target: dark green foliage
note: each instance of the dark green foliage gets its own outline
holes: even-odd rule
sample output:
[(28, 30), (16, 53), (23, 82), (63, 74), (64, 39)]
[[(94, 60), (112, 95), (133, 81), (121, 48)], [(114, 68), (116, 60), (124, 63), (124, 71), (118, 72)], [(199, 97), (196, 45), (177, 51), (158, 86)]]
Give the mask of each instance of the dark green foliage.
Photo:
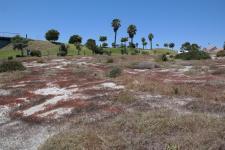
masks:
[(209, 54), (203, 51), (197, 50), (191, 50), (191, 51), (183, 53), (178, 54), (174, 57), (177, 59), (190, 60), (198, 60), (205, 59), (209, 59), (211, 58)]
[(218, 52), (217, 53), (217, 57), (225, 57), (225, 50), (223, 50)]
[(164, 47), (167, 48), (169, 47), (169, 44), (168, 43), (164, 43)]
[(169, 48), (173, 49), (175, 46), (175, 44), (174, 43), (170, 43), (169, 46)]
[(133, 39), (135, 34), (136, 36), (137, 28), (135, 25), (130, 25), (127, 30), (127, 32), (129, 36), (131, 39), (131, 43), (133, 43)]
[(70, 44), (74, 44), (76, 48), (78, 51), (78, 55), (80, 55), (80, 51), (82, 50), (81, 45), (82, 41), (82, 37), (79, 35), (74, 35), (70, 37), (69, 42)]
[(70, 37), (69, 42), (71, 44), (76, 44), (74, 45), (78, 44), (81, 44), (82, 42), (82, 37), (79, 35), (74, 35)]
[(9, 56), (8, 59), (9, 60), (13, 60), (13, 56)]
[(103, 48), (107, 48), (108, 46), (108, 44), (107, 43), (103, 43), (102, 46)]
[(107, 41), (107, 37), (105, 36), (100, 36), (99, 39), (100, 42), (104, 42)]
[(46, 40), (53, 42), (57, 41), (59, 38), (60, 33), (56, 30), (54, 29), (49, 30), (48, 32), (46, 32), (45, 36)]
[(86, 43), (86, 47), (91, 50), (92, 50), (93, 53), (95, 53), (95, 51), (97, 48), (96, 41), (92, 39), (88, 39)]
[(224, 41), (223, 49), (225, 50), (225, 43)]
[(144, 37), (140, 40), (142, 41), (143, 50), (144, 50), (146, 45), (147, 45), (146, 39)]
[(32, 50), (30, 54), (30, 56), (35, 57), (41, 57), (42, 56), (41, 51), (37, 50)]
[(151, 32), (148, 36), (150, 43), (150, 47), (151, 45), (150, 49), (152, 50), (152, 43), (154, 36)]
[(27, 43), (28, 43), (27, 39), (24, 38), (19, 36), (19, 35), (16, 36), (11, 39), (11, 41), (13, 45), (13, 49), (18, 50), (22, 51), (21, 52), (21, 56), (24, 56), (23, 49), (28, 46)]
[(66, 56), (68, 53), (68, 48), (65, 44), (61, 44), (59, 49), (59, 53), (56, 55), (61, 56)]
[(166, 55), (167, 54), (164, 54), (160, 56), (160, 60), (163, 61), (168, 61), (168, 59)]
[(110, 70), (109, 75), (110, 78), (115, 78), (121, 75), (122, 71), (122, 69), (118, 67), (114, 67)]
[[(183, 52), (184, 53), (178, 54), (174, 57), (177, 59), (190, 60), (194, 60), (209, 59), (211, 58), (209, 54), (205, 52), (200, 50), (200, 46), (197, 44), (192, 44), (188, 42), (186, 42), (183, 44), (182, 45), (181, 49)], [(186, 51), (187, 51), (189, 52), (184, 52)]]
[(182, 44), (181, 49), (183, 51), (191, 51), (200, 50), (201, 47), (197, 44), (193, 43), (192, 45), (190, 42), (184, 42), (186, 43)]
[(21, 62), (15, 61), (6, 61), (1, 64), (0, 65), (0, 72), (7, 72), (20, 70), (21, 71), (26, 69)]

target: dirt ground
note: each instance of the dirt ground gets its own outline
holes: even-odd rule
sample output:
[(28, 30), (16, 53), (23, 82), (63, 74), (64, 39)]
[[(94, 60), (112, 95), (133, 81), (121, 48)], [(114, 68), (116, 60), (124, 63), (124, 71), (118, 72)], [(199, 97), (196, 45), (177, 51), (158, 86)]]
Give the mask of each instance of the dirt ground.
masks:
[[(5, 73), (0, 74), (0, 149), (8, 150), (9, 149), (77, 149), (221, 149), (225, 149), (225, 59), (206, 60), (196, 61), (184, 61), (154, 62), (154, 57), (144, 56), (116, 56), (112, 57), (102, 56), (95, 56), (91, 57), (40, 58), (26, 58), (22, 60), (27, 69), (23, 72)], [(129, 66), (139, 62), (144, 62), (157, 63), (160, 67), (149, 69), (138, 69)], [(107, 75), (114, 66), (121, 68), (122, 74), (116, 78), (111, 78)]]

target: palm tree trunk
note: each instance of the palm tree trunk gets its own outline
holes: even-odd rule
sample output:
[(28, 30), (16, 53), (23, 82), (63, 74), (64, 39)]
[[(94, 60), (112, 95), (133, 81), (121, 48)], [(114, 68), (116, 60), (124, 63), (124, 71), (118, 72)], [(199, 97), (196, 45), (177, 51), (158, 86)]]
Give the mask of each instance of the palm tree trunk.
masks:
[(114, 47), (116, 47), (116, 43), (117, 35), (117, 31), (115, 31), (115, 35), (114, 42)]
[(152, 49), (152, 40), (151, 42), (151, 51)]

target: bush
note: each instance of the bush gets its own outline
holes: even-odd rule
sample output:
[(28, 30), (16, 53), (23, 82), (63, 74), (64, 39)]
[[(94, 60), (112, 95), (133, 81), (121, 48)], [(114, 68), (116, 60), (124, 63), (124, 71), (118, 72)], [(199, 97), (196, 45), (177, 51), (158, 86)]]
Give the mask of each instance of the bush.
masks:
[(8, 59), (9, 60), (13, 60), (13, 56), (9, 56)]
[(217, 57), (225, 57), (225, 50), (223, 50), (218, 52), (217, 53)]
[(113, 63), (114, 61), (114, 59), (112, 58), (108, 58), (107, 61), (107, 63)]
[(35, 57), (41, 57), (42, 56), (41, 51), (37, 50), (32, 50), (30, 54), (30, 56)]
[(111, 78), (115, 78), (121, 75), (122, 71), (122, 69), (118, 67), (113, 67), (109, 73), (109, 77)]
[(142, 55), (148, 55), (151, 54), (147, 51), (142, 51)]
[(57, 53), (57, 56), (66, 56), (68, 53), (68, 48), (65, 44), (61, 44), (59, 49), (59, 53)]
[(4, 63), (0, 64), (0, 72), (7, 72), (20, 70), (21, 71), (26, 69), (21, 62), (15, 61), (5, 61), (7, 62), (2, 62)]
[(168, 59), (166, 55), (164, 54), (160, 56), (161, 61), (168, 61)]
[(132, 63), (129, 67), (129, 68), (134, 69), (150, 69), (159, 68), (161, 67), (157, 64), (152, 62), (139, 62), (135, 63)]
[(191, 60), (198, 60), (205, 59), (209, 59), (211, 58), (209, 54), (203, 51), (197, 50), (194, 50), (184, 53), (177, 54), (175, 57), (176, 59)]

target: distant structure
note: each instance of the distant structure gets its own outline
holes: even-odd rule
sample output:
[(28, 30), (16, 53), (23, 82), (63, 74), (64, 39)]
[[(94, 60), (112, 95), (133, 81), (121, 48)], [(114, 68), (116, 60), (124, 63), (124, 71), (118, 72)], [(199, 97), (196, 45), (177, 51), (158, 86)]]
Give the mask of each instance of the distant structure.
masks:
[(215, 46), (210, 46), (207, 48), (203, 48), (203, 51), (210, 53), (213, 53), (223, 50), (223, 48), (218, 48)]

